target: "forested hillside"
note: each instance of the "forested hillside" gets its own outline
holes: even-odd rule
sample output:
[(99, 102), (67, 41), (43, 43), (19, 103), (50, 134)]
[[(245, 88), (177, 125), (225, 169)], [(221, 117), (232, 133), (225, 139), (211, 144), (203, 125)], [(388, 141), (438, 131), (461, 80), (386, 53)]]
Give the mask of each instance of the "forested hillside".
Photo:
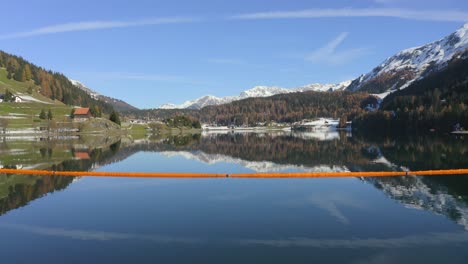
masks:
[(214, 123), (225, 125), (233, 124), (238, 125), (253, 125), (270, 121), (291, 123), (305, 119), (311, 119), (321, 117), (330, 117), (337, 118), (345, 116), (349, 119), (362, 112), (361, 103), (370, 96), (366, 93), (355, 93), (338, 91), (340, 92), (305, 92), (277, 95), (265, 98), (251, 98), (222, 105), (205, 107), (196, 113), (198, 118), (204, 123)]
[(353, 93), (351, 92), (337, 91), (335, 92), (302, 92), (276, 95), (271, 97), (251, 98), (232, 102), (228, 104), (207, 106), (199, 110), (189, 109), (155, 109), (125, 112), (126, 117), (135, 118), (164, 119), (178, 115), (187, 115), (199, 120), (203, 123), (215, 123), (219, 125), (256, 125), (257, 123), (280, 122), (294, 122), (306, 119), (311, 119), (321, 117), (329, 117), (338, 118), (345, 116), (349, 119), (363, 112), (362, 103), (368, 101), (369, 97), (373, 97), (366, 93), (360, 92)]
[(468, 50), (451, 60), (447, 67), (440, 71), (432, 73), (425, 78), (415, 82), (406, 88), (388, 95), (382, 103), (382, 110), (372, 113), (368, 113), (361, 115), (354, 120), (353, 127), (361, 130), (396, 131), (400, 132), (417, 131), (425, 131), (432, 130), (444, 132), (451, 132), (456, 124), (460, 124), (460, 127), (468, 128)]
[(60, 73), (50, 71), (37, 66), (27, 61), (20, 57), (8, 54), (0, 50), (0, 67), (6, 69), (8, 79), (13, 79), (19, 82), (24, 82), (33, 81), (35, 85), (39, 86), (39, 93), (44, 96), (53, 100), (57, 100), (69, 105), (74, 105), (97, 108), (103, 112), (110, 113), (112, 110), (112, 106), (104, 102), (94, 99), (84, 91), (74, 86), (67, 77)]

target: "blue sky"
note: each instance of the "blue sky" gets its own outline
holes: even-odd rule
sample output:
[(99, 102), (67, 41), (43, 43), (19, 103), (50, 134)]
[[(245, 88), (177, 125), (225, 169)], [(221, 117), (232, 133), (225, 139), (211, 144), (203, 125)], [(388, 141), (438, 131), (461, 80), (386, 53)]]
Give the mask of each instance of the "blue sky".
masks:
[(63, 73), (71, 78), (79, 80), (100, 93), (123, 99), (136, 106), (144, 108), (156, 107), (167, 102), (179, 103), (207, 94), (220, 96), (233, 95), (257, 85), (272, 85), (292, 87), (319, 82), (338, 82), (353, 78), (367, 72), (386, 58), (402, 49), (424, 44), (443, 37), (468, 22), (468, 2), (456, 0), (432, 1), (377, 0), (305, 1), (284, 0), (188, 1), (175, 0), (169, 1), (109, 1), (82, 0), (78, 1), (45, 0), (41, 1), (5, 1), (2, 5), (1, 23), (5, 26), (0, 31), (0, 49), (23, 57), (37, 65)]

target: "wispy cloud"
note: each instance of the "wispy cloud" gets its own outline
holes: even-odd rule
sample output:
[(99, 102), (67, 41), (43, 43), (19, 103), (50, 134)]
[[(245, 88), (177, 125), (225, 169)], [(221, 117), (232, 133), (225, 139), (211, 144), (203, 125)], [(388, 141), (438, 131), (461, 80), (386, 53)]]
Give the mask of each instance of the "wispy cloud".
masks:
[(272, 240), (252, 239), (239, 241), (240, 244), (245, 245), (258, 245), (276, 247), (301, 247), (324, 248), (384, 248), (388, 249), (417, 247), (424, 246), (432, 246), (445, 245), (448, 243), (464, 243), (468, 242), (468, 233), (464, 232), (456, 233), (448, 233), (432, 233), (392, 238), (378, 238), (334, 239), (324, 239), (304, 238), (298, 237), (283, 239)]
[(89, 230), (82, 230), (58, 228), (40, 227), (17, 224), (1, 223), (0, 228), (7, 228), (30, 233), (40, 235), (56, 237), (60, 237), (72, 239), (83, 240), (105, 241), (122, 240), (141, 240), (159, 243), (175, 243), (192, 244), (201, 243), (202, 241), (198, 239), (192, 238), (175, 237), (153, 234), (126, 233), (114, 232), (93, 231)]
[(295, 11), (282, 11), (264, 12), (240, 14), (229, 17), (229, 19), (242, 20), (271, 19), (303, 18), (321, 18), (344, 17), (389, 17), (406, 19), (421, 20), (443, 21), (462, 22), (468, 21), (468, 12), (456, 10), (415, 10), (399, 8), (339, 8), (337, 9), (311, 9)]
[(39, 28), (28, 31), (0, 35), (0, 39), (9, 39), (30, 37), (34, 36), (69, 32), (84, 31), (117, 28), (121, 28), (145, 26), (168, 24), (172, 24), (189, 23), (196, 22), (200, 20), (199, 18), (191, 17), (167, 17), (163, 18), (159, 18), (145, 19), (129, 21), (89, 21), (70, 23), (58, 24)]
[(357, 48), (342, 50), (336, 50), (345, 40), (348, 37), (349, 33), (345, 32), (340, 33), (340, 34), (325, 45), (309, 54), (305, 56), (305, 60), (317, 63), (323, 63), (335, 65), (344, 64), (357, 58), (370, 52), (370, 48)]
[(361, 209), (365, 209), (365, 202), (356, 200), (352, 197), (345, 196), (341, 194), (335, 193), (330, 194), (322, 195), (316, 195), (310, 196), (307, 200), (307, 202), (312, 204), (323, 210), (327, 211), (332, 216), (336, 218), (340, 222), (344, 224), (349, 224), (350, 222), (348, 218), (339, 210), (339, 205), (350, 207)]

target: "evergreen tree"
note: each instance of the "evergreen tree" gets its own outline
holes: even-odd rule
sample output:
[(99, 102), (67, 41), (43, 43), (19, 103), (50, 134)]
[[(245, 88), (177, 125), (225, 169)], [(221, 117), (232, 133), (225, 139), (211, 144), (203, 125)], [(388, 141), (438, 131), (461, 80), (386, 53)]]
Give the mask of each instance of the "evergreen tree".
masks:
[(45, 112), (44, 109), (42, 109), (39, 115), (39, 118), (45, 120), (47, 117)]
[(115, 110), (113, 110), (110, 115), (109, 120), (119, 125), (121, 125), (121, 123), (119, 115)]
[(92, 116), (95, 117), (101, 117), (102, 115), (102, 113), (99, 107), (95, 105), (91, 107), (90, 110)]
[(24, 68), (20, 67), (21, 68), (18, 68), (14, 75), (14, 80), (21, 82), (22, 82), (26, 81), (25, 76)]
[(75, 109), (72, 109), (70, 114), (70, 118), (72, 118), (73, 120), (74, 116)]
[(53, 115), (51, 109), (49, 109), (47, 114), (47, 118), (48, 120), (52, 120), (53, 119)]
[(13, 100), (14, 96), (11, 92), (7, 89), (4, 96), (4, 101), (7, 102), (11, 102)]

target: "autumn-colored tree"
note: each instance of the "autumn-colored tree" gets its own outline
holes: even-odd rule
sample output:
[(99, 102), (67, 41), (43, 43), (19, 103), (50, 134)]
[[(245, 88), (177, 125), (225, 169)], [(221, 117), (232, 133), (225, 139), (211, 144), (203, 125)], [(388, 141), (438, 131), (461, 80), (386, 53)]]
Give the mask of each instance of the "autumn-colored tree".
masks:
[(32, 74), (31, 69), (29, 65), (30, 64), (25, 64), (23, 68), (24, 77), (26, 81), (28, 81), (32, 79)]
[(7, 68), (8, 73), (10, 73), (10, 78), (11, 78), (13, 74), (17, 72), (20, 67), (20, 66), (18, 62), (15, 58), (11, 57), (8, 57), (6, 65), (7, 65), (6, 70)]
[(80, 105), (84, 107), (91, 107), (95, 106), (99, 107), (99, 112), (110, 113), (113, 109), (111, 105), (103, 101), (101, 101), (91, 97), (88, 93), (73, 85), (67, 77), (62, 74), (46, 70), (33, 64), (28, 62), (20, 57), (8, 54), (4, 52), (0, 51), (0, 66), (6, 68), (8, 78), (23, 82), (33, 80), (35, 85), (39, 86), (38, 92), (42, 95), (51, 99), (60, 101), (68, 105)]
[(347, 117), (348, 116), (345, 115), (341, 116), (341, 117), (339, 121), (338, 128), (346, 128), (347, 126)]

